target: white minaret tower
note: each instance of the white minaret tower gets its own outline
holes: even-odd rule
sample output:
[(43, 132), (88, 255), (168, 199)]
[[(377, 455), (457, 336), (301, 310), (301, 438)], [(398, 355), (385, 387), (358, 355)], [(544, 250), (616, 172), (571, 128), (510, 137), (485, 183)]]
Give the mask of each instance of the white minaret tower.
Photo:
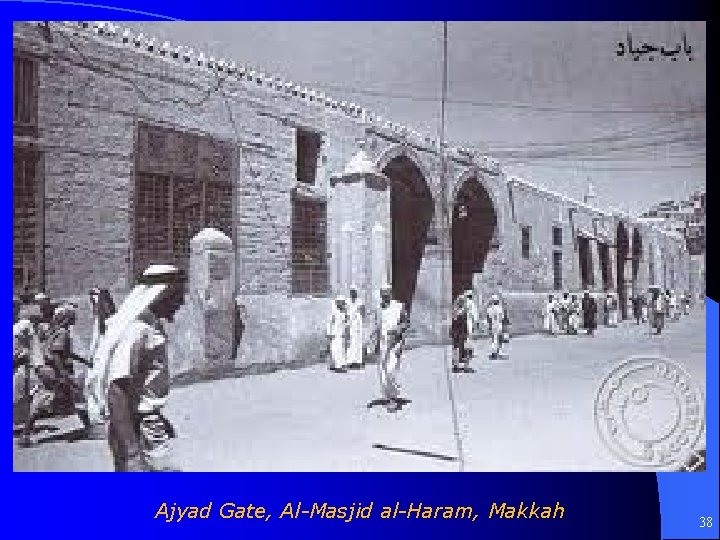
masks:
[(596, 197), (595, 188), (588, 177), (587, 186), (587, 190), (583, 200), (585, 204), (592, 205)]

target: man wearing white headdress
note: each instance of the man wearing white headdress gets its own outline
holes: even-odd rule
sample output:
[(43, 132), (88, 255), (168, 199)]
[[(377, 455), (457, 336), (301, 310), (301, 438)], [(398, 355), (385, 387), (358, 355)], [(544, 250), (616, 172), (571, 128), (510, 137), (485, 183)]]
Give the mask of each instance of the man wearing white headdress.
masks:
[(347, 362), (347, 353), (349, 338), (349, 329), (346, 305), (346, 301), (343, 297), (339, 296), (334, 299), (330, 319), (327, 326), (327, 334), (330, 341), (330, 369), (335, 372), (342, 373), (346, 372)]
[(387, 402), (387, 411), (395, 412), (400, 409), (399, 396), (400, 386), (397, 381), (397, 375), (400, 365), (400, 361), (404, 346), (406, 332), (409, 326), (409, 320), (406, 308), (402, 303), (392, 298), (392, 287), (386, 283), (380, 290), (380, 305), (377, 320), (380, 343), (379, 347), (380, 353), (378, 365), (379, 377), (383, 400)]
[(477, 336), (480, 328), (480, 315), (477, 303), (476, 302), (474, 292), (471, 290), (467, 290), (464, 294), (467, 312), (467, 333), (466, 352), (465, 367), (468, 368), (470, 359), (474, 356), (476, 336)]
[(549, 294), (548, 299), (544, 306), (543, 313), (543, 327), (546, 333), (551, 336), (557, 336), (558, 329), (559, 306), (554, 294)]
[(501, 303), (499, 295), (493, 294), (490, 299), (486, 314), (488, 330), (490, 335), (490, 358), (495, 359), (503, 355), (504, 340), (503, 335), (506, 329), (505, 326), (506, 315), (505, 310)]
[(172, 265), (152, 265), (143, 274), (139, 284), (133, 289), (115, 314), (107, 321), (107, 331), (100, 339), (93, 358), (93, 379), (88, 386), (101, 414), (108, 419), (108, 441), (114, 460), (116, 471), (147, 471), (170, 470), (165, 461), (169, 450), (169, 439), (174, 436), (174, 430), (162, 413), (169, 393), (169, 366), (166, 324), (172, 321), (175, 313), (182, 304), (184, 293), (179, 270)]
[(347, 363), (349, 368), (359, 368), (363, 366), (364, 338), (364, 330), (365, 308), (364, 304), (358, 293), (357, 286), (350, 286), (349, 297), (347, 303), (347, 313), (349, 329), (349, 340), (347, 352)]

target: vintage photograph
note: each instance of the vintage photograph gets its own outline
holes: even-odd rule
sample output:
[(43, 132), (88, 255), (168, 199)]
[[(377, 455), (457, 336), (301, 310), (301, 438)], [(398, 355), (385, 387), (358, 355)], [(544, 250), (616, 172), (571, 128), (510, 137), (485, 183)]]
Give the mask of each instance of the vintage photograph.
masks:
[(705, 470), (706, 25), (700, 22), (90, 22), (35, 21), (14, 23), (13, 123), (14, 471), (354, 471), (673, 471), (687, 473)]

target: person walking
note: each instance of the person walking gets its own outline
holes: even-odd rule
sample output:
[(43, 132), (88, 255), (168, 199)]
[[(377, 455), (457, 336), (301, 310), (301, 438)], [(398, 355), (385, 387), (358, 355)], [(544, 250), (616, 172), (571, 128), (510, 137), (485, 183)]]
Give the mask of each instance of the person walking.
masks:
[(546, 334), (550, 336), (556, 337), (558, 332), (558, 328), (559, 306), (554, 294), (549, 294), (548, 299), (543, 308), (543, 328)]
[(589, 291), (585, 290), (583, 295), (581, 307), (582, 307), (583, 321), (583, 325), (588, 335), (593, 336), (597, 325), (597, 301), (591, 296)]
[(378, 316), (378, 333), (380, 341), (379, 347), (380, 351), (378, 367), (381, 391), (383, 400), (386, 404), (388, 412), (397, 412), (401, 406), (399, 399), (400, 386), (397, 379), (402, 354), (404, 350), (406, 333), (409, 326), (409, 317), (404, 304), (392, 298), (392, 289), (390, 285), (386, 284), (381, 287), (380, 294), (380, 306)]
[(452, 369), (453, 373), (459, 373), (463, 371), (466, 354), (466, 342), (468, 338), (468, 310), (464, 295), (460, 295), (455, 300), (453, 304), (453, 309), (452, 318), (450, 326), (450, 335), (453, 346)]
[(169, 393), (168, 339), (166, 325), (171, 322), (185, 297), (181, 272), (173, 265), (152, 265), (143, 272), (140, 282), (130, 293), (118, 310), (106, 333), (100, 340), (94, 358), (96, 368), (92, 388), (104, 414), (108, 417), (108, 443), (113, 457), (115, 470), (133, 472), (174, 470), (168, 461), (170, 439), (175, 437), (175, 430), (163, 413)]
[(365, 330), (365, 306), (363, 302), (359, 297), (357, 287), (353, 285), (350, 289), (346, 308), (349, 328), (349, 339), (347, 351), (347, 367), (353, 369), (358, 369), (363, 367), (364, 361)]
[(507, 333), (509, 321), (505, 310), (498, 295), (494, 293), (491, 297), (486, 313), (486, 317), (490, 339), (490, 359), (496, 359), (504, 356), (504, 346), (508, 338)]
[(327, 334), (330, 341), (330, 370), (339, 373), (345, 373), (347, 365), (347, 356), (350, 328), (349, 330), (346, 302), (343, 297), (337, 296), (334, 302), (327, 328)]

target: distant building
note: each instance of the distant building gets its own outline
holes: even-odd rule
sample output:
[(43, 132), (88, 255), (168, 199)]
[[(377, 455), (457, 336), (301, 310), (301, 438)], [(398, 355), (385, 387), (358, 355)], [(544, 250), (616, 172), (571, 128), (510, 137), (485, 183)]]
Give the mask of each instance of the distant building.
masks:
[(663, 201), (642, 214), (638, 221), (655, 225), (666, 230), (676, 232), (683, 235), (689, 252), (693, 255), (704, 254), (706, 245), (706, 194), (702, 192), (695, 192), (686, 201)]

